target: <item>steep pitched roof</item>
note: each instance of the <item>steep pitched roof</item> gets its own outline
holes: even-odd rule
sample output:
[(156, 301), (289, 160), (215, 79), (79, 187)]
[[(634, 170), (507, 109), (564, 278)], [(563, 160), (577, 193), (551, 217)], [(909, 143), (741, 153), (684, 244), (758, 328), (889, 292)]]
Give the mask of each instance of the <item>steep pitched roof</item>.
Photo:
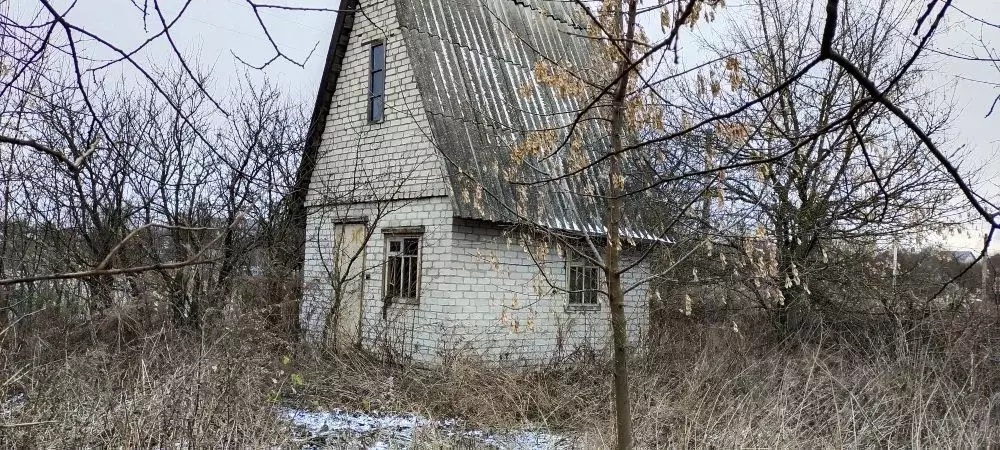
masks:
[[(550, 228), (603, 235), (603, 204), (599, 195), (608, 180), (598, 168), (554, 182), (532, 185), (512, 183), (512, 179), (523, 181), (541, 180), (570, 171), (566, 150), (551, 157), (515, 159), (511, 150), (533, 130), (562, 130), (556, 133), (561, 139), (582, 105), (535, 78), (534, 70), (540, 60), (585, 70), (592, 65), (596, 49), (586, 35), (586, 14), (580, 5), (564, 0), (395, 0), (398, 20), (431, 129), (431, 137), (443, 159), (452, 189), (456, 217), (511, 223), (527, 220)], [(581, 136), (588, 161), (596, 159), (607, 149), (601, 132), (592, 122), (581, 124), (576, 135)], [(342, 40), (345, 44), (349, 32), (335, 35), (330, 54)], [(650, 233), (630, 232), (633, 237), (654, 238)], [(342, 0), (342, 10), (348, 10), (347, 4), (356, 4), (355, 0)], [(320, 97), (331, 90), (329, 86), (320, 88)], [(338, 66), (327, 66), (328, 71), (340, 71)], [(353, 15), (348, 11), (339, 16)]]

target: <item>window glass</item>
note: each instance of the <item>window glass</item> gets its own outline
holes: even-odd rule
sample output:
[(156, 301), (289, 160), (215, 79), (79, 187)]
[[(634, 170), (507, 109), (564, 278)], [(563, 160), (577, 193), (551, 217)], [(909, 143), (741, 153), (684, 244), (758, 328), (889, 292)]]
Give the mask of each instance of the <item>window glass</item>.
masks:
[(384, 108), (382, 98), (381, 96), (377, 97), (372, 97), (370, 104), (370, 121), (375, 122), (381, 121), (383, 117), (384, 113)]
[(385, 296), (390, 299), (416, 300), (419, 295), (420, 261), (420, 237), (406, 237), (404, 238), (388, 238), (385, 269)]
[(403, 240), (404, 247), (403, 251), (405, 255), (418, 255), (419, 241), (417, 238), (409, 238)]
[(600, 288), (601, 271), (597, 266), (590, 261), (581, 258), (579, 259), (572, 259), (567, 263), (568, 279), (569, 303), (577, 305), (597, 305), (597, 295)]
[(372, 67), (381, 70), (384, 66), (384, 44), (379, 43), (372, 46)]
[(382, 121), (384, 115), (385, 63), (384, 44), (380, 43), (375, 43), (371, 45), (370, 56), (370, 68), (369, 85), (368, 108), (369, 121), (374, 122)]

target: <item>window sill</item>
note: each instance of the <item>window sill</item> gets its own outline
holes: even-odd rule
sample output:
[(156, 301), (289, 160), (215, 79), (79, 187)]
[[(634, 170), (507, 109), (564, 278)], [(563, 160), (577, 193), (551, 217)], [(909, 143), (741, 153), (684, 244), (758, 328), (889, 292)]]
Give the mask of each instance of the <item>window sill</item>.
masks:
[(391, 305), (400, 305), (419, 306), (420, 302), (419, 303), (419, 298), (405, 298), (398, 297), (394, 298), (390, 298), (387, 302)]
[(601, 306), (599, 302), (594, 304), (565, 304), (565, 311), (570, 313), (577, 312), (588, 312), (601, 311)]

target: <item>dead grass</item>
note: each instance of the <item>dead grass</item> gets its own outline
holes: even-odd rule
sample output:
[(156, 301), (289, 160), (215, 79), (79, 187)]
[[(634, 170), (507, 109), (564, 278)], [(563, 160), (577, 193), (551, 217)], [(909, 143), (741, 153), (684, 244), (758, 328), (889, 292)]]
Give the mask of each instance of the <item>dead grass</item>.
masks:
[(459, 359), (443, 367), (428, 368), (415, 366), (388, 366), (372, 360), (363, 355), (338, 355), (309, 351), (301, 354), (296, 364), (307, 383), (295, 398), (302, 404), (317, 408), (337, 407), (363, 410), (408, 411), (432, 418), (458, 418), (475, 427), (517, 427), (527, 424), (561, 429), (581, 419), (583, 413), (602, 411), (593, 407), (594, 400), (605, 401), (609, 399), (604, 376), (599, 365), (591, 361), (575, 363), (571, 366), (534, 371), (486, 367), (474, 361)]
[(6, 342), (6, 349), (17, 355), (0, 368), (0, 380), (10, 380), (0, 392), (0, 399), (19, 398), (23, 401), (9, 420), (23, 425), (0, 430), (0, 448), (77, 448), (88, 447), (147, 448), (260, 447), (286, 444), (291, 436), (286, 425), (273, 412), (289, 385), (288, 376), (282, 372), (280, 357), (288, 349), (279, 338), (262, 331), (251, 332), (252, 321), (246, 331), (222, 330), (211, 335), (167, 327), (143, 330), (142, 336), (126, 341), (101, 339), (106, 333), (88, 326), (78, 327), (67, 326), (60, 331), (39, 332), (16, 343)]
[[(473, 427), (512, 428), (531, 423), (575, 436), (581, 448), (609, 447), (612, 442), (609, 366), (585, 358), (537, 371), (500, 370), (458, 358), (440, 369), (385, 365), (358, 354), (336, 355), (290, 343), (279, 334), (262, 331), (265, 322), (245, 317), (207, 333), (128, 325), (132, 338), (122, 342), (121, 332), (76, 330), (68, 325), (3, 342), (8, 352), (0, 360), (0, 401), (22, 393), (27, 400), (11, 417), (0, 416), (0, 422), (41, 423), (0, 429), (0, 447), (166, 447), (178, 444), (193, 447), (291, 447), (291, 432), (274, 411), (277, 405), (410, 412), (433, 418), (460, 418)], [(743, 317), (738, 334), (729, 326), (698, 323), (679, 318), (665, 325), (646, 353), (637, 356), (631, 368), (637, 445), (641, 448), (684, 447), (988, 447), (1000, 445), (1000, 328), (991, 316), (966, 314), (930, 318), (904, 334), (895, 325), (866, 318), (834, 323), (808, 323), (792, 333), (778, 334), (762, 322)], [(447, 448), (454, 445), (438, 438), (418, 441), (418, 448)]]
[[(632, 379), (637, 442), (641, 448), (684, 447), (988, 447), (1000, 444), (1000, 328), (992, 318), (974, 315), (931, 317), (905, 334), (897, 326), (867, 317), (838, 323), (809, 323), (791, 334), (779, 334), (764, 322), (745, 319), (738, 334), (729, 326), (702, 324), (679, 320), (666, 326), (650, 350), (633, 361)], [(387, 367), (359, 357), (302, 354), (299, 361), (308, 383), (298, 400), (316, 407), (342, 407), (416, 412), (432, 417), (460, 417), (477, 426), (512, 427), (533, 423), (574, 434), (583, 448), (610, 447), (613, 442), (610, 414), (610, 369), (595, 361), (577, 361), (566, 366), (528, 373), (490, 368), (460, 361), (436, 370), (407, 367)]]
[(953, 316), (927, 320), (907, 333), (897, 332), (894, 326), (872, 320), (809, 324), (790, 335), (779, 336), (762, 325), (742, 328), (768, 330), (737, 334), (725, 328), (678, 326), (669, 327), (661, 342), (636, 368), (635, 396), (638, 440), (645, 446), (745, 447), (794, 448), (835, 447), (988, 447), (1000, 444), (1000, 415), (997, 406), (1000, 390), (1000, 362), (996, 358), (1000, 341), (996, 322), (970, 316)]

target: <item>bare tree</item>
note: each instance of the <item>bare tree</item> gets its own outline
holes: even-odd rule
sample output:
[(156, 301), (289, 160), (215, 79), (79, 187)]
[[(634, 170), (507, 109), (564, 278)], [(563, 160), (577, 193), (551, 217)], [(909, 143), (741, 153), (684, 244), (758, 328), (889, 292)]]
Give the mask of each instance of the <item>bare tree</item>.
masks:
[[(180, 74), (164, 74), (159, 84), (170, 100), (160, 100), (158, 91), (137, 91), (121, 86), (102, 91), (98, 108), (104, 115), (93, 119), (75, 90), (57, 88), (49, 95), (38, 94), (19, 117), (28, 124), (19, 130), (37, 135), (39, 141), (58, 148), (91, 147), (90, 163), (74, 169), (54, 160), (42, 166), (30, 153), (3, 153), (12, 164), (4, 168), (19, 180), (6, 185), (5, 248), (8, 255), (14, 245), (28, 249), (16, 273), (6, 269), (0, 285), (22, 285), (64, 279), (83, 280), (87, 310), (100, 312), (127, 296), (147, 299), (150, 289), (167, 297), (178, 323), (199, 325), (202, 309), (225, 307), (225, 302), (211, 303), (210, 299), (228, 299), (239, 279), (273, 273), (268, 256), (290, 245), (282, 230), (271, 227), (283, 211), (285, 196), (293, 183), (302, 141), (299, 107), (286, 101), (270, 85), (254, 86), (234, 93), (233, 112), (226, 121), (217, 120), (202, 89), (208, 79), (193, 84)], [(98, 118), (105, 131), (98, 131)]]
[[(774, 311), (782, 324), (789, 308), (827, 305), (854, 297), (843, 291), (833, 268), (840, 262), (829, 258), (840, 245), (877, 245), (942, 230), (966, 220), (953, 200), (957, 190), (937, 160), (923, 151), (920, 140), (895, 126), (892, 113), (878, 104), (860, 107), (869, 94), (840, 66), (829, 64), (801, 76), (798, 81), (736, 117), (713, 125), (713, 139), (705, 143), (712, 158), (724, 162), (774, 158), (800, 145), (790, 156), (765, 164), (725, 171), (720, 183), (728, 212), (739, 219), (734, 248), (741, 248), (746, 237), (773, 237), (773, 262), (776, 270), (768, 287), (754, 290), (760, 307)], [(710, 116), (737, 108), (776, 88), (809, 62), (818, 49), (812, 36), (820, 19), (795, 13), (808, 5), (764, 0), (755, 3), (754, 19), (734, 26), (732, 42), (716, 49), (720, 58), (729, 58), (722, 69), (698, 77), (688, 94), (695, 115)], [(929, 136), (936, 137), (947, 127), (950, 113), (944, 101), (926, 101), (939, 96), (927, 89), (919, 66), (900, 72), (907, 62), (902, 35), (906, 10), (889, 1), (873, 5), (845, 6), (840, 12), (842, 27), (833, 43), (869, 77), (886, 81), (900, 74), (897, 90), (891, 93), (894, 104), (912, 116)], [(857, 107), (856, 111), (841, 123), (830, 123)], [(950, 161), (960, 161), (956, 148), (946, 154)], [(746, 58), (729, 57), (735, 54), (753, 54)], [(751, 262), (758, 256), (755, 252), (746, 259)], [(811, 140), (822, 129), (822, 136)]]
[[(220, 144), (204, 125), (205, 115), (228, 117), (234, 122), (251, 111), (229, 110), (241, 105), (225, 105), (221, 97), (211, 89), (197, 64), (188, 60), (178, 48), (174, 28), (183, 20), (191, 2), (187, 0), (169, 16), (159, 1), (133, 2), (135, 17), (143, 22), (148, 35), (136, 42), (119, 45), (73, 19), (77, 4), (61, 5), (43, 0), (31, 5), (0, 4), (0, 54), (4, 54), (4, 65), (0, 80), (0, 94), (3, 109), (0, 113), (0, 144), (19, 159), (52, 166), (52, 161), (61, 166), (54, 169), (73, 174), (86, 171), (91, 159), (99, 166), (117, 158), (112, 155), (101, 156), (120, 136), (116, 126), (126, 123), (138, 125), (134, 119), (123, 120), (117, 125), (114, 120), (126, 118), (126, 114), (108, 112), (103, 85), (107, 76), (132, 75), (138, 80), (137, 90), (148, 90), (148, 105), (157, 105), (159, 113), (169, 111), (173, 114), (172, 133), (184, 135), (184, 145), (200, 147), (212, 156), (222, 156), (226, 151), (214, 148)], [(268, 11), (336, 12), (325, 8), (302, 8), (277, 4), (263, 4), (247, 0), (244, 8), (256, 17), (260, 33), (268, 39), (273, 56), (259, 64), (236, 57), (254, 70), (262, 69), (279, 60), (302, 67), (304, 61), (290, 56), (270, 37)], [(25, 126), (27, 121), (40, 119), (35, 103), (47, 102), (59, 95), (63, 104), (58, 106), (74, 117), (73, 130), (41, 130), (37, 127)], [(172, 51), (176, 77), (164, 77), (158, 67), (146, 61), (143, 53), (157, 45), (165, 45)], [(88, 243), (98, 253), (110, 250), (124, 235), (120, 232), (110, 232)], [(123, 168), (96, 167), (82, 178), (111, 174), (126, 178)], [(233, 185), (236, 190), (261, 181), (250, 177), (265, 174), (248, 167), (246, 171), (238, 174), (245, 186)], [(75, 270), (65, 274), (90, 279), (87, 283), (106, 284), (100, 276), (83, 276), (81, 271)], [(84, 199), (88, 185), (77, 186), (76, 202)], [(109, 217), (130, 211), (118, 211), (118, 206), (107, 204)], [(197, 95), (198, 115), (191, 116), (190, 103)], [(75, 136), (62, 136), (62, 141), (54, 139), (57, 131), (76, 132)], [(47, 114), (51, 123), (61, 113), (53, 107)], [(232, 163), (226, 166), (239, 173), (239, 161), (219, 161)], [(101, 220), (101, 228), (112, 225), (93, 215), (91, 222)], [(231, 201), (243, 195), (230, 190)], [(183, 85), (188, 92), (177, 92), (177, 85)], [(93, 189), (89, 200), (100, 200), (92, 194), (101, 189)], [(267, 95), (261, 93), (259, 99), (265, 100)]]

